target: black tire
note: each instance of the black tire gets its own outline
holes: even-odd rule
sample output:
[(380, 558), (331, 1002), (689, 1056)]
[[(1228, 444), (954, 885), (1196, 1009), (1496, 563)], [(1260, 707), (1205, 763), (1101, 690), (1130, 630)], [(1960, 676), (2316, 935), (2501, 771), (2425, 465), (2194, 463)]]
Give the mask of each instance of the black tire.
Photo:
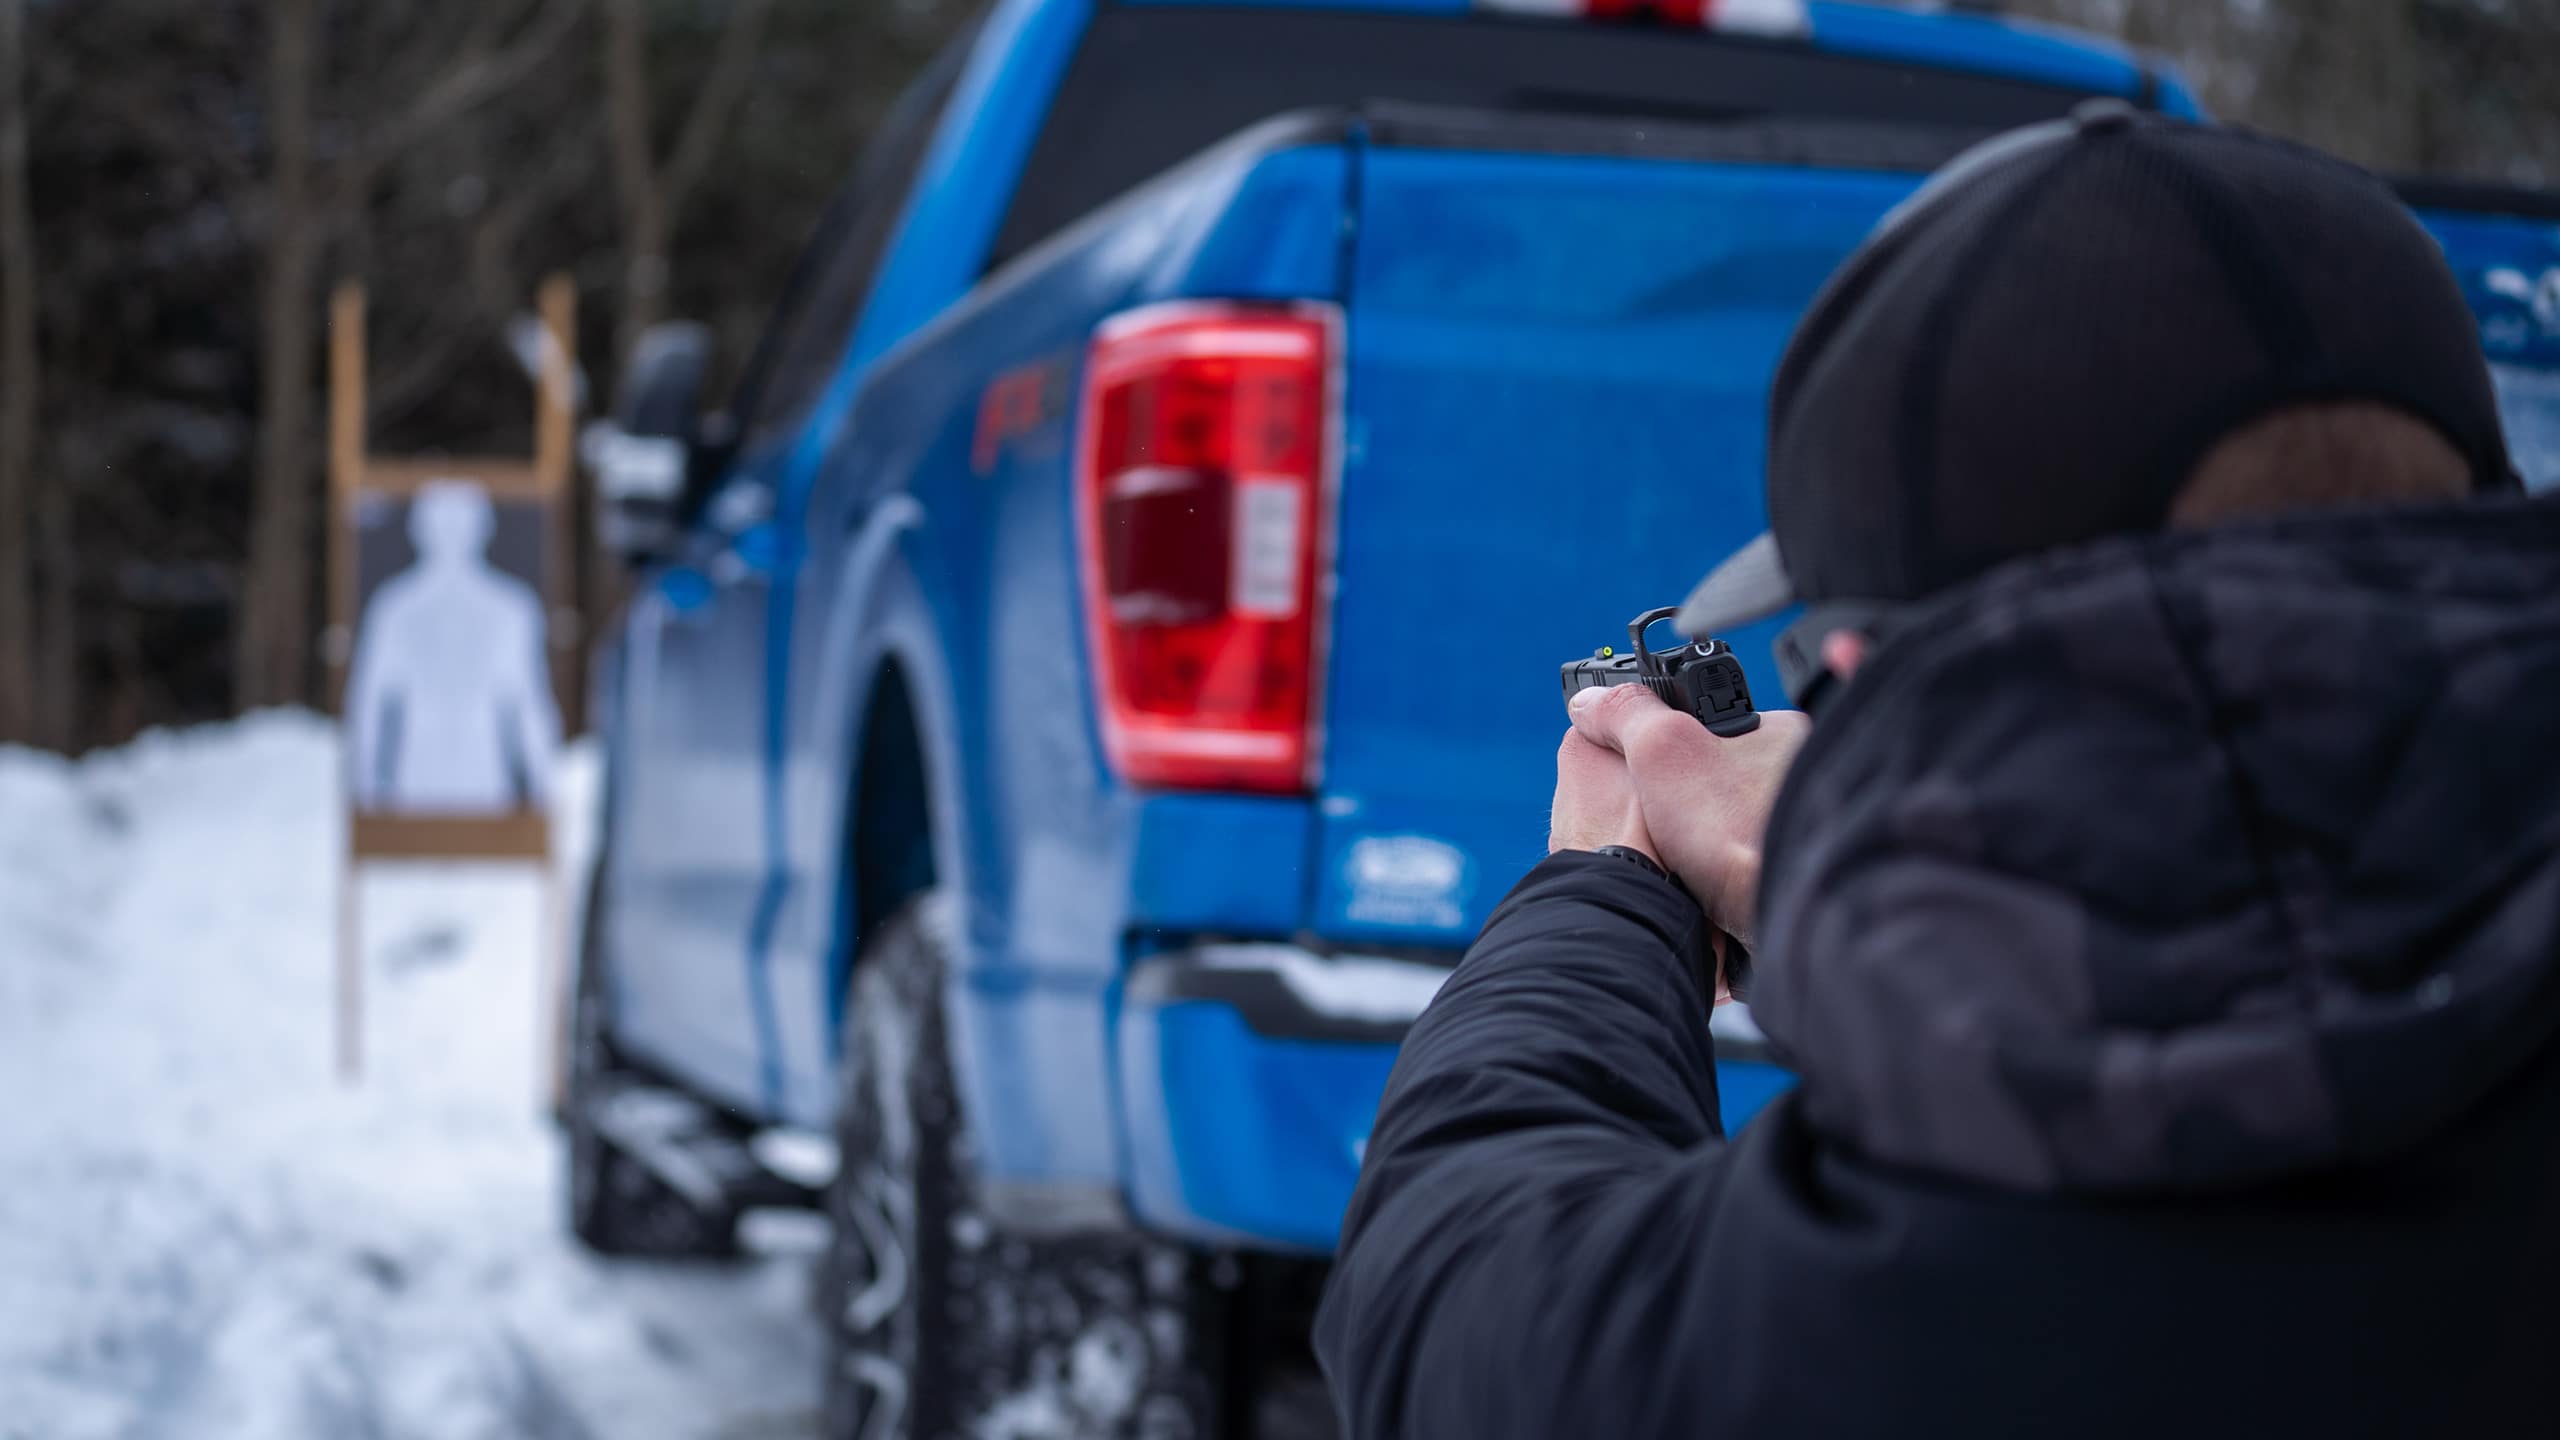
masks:
[(589, 885), (567, 1036), (567, 1071), (561, 1118), (564, 1143), (563, 1207), (569, 1229), (586, 1248), (601, 1255), (723, 1259), (737, 1254), (737, 1212), (725, 1206), (705, 1210), (662, 1182), (604, 1134), (598, 1122), (605, 1108), (640, 1085), (615, 1051), (608, 1024), (606, 955), (600, 937), (604, 867), (600, 862)]
[(952, 1079), (942, 999), (945, 954), (929, 896), (891, 921), (861, 956), (848, 999), (839, 1170), (826, 1199), (834, 1233), (820, 1283), (828, 1332), (824, 1434), (832, 1440), (945, 1440), (949, 1437), (1131, 1437), (1135, 1440), (1212, 1440), (1224, 1433), (1217, 1380), (1224, 1298), (1206, 1281), (1205, 1268), (1181, 1249), (1122, 1234), (1035, 1240), (993, 1233), (977, 1208), (967, 1127)]

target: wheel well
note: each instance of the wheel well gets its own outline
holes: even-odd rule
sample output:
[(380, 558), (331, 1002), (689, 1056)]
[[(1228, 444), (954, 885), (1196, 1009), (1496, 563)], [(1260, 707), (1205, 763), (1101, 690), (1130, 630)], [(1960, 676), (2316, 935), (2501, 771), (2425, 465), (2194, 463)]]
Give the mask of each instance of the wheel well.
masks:
[(932, 818), (926, 766), (909, 685), (897, 661), (886, 662), (874, 683), (857, 738), (853, 802), (847, 824), (846, 873), (838, 931), (844, 945), (835, 968), (833, 1011), (840, 1018), (852, 971), (869, 940), (908, 900), (935, 884)]

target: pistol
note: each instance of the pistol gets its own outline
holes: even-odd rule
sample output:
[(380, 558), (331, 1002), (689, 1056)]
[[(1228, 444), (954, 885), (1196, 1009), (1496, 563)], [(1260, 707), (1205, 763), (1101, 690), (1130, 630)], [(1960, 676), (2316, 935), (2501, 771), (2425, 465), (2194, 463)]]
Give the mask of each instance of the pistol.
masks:
[(1716, 735), (1728, 737), (1749, 733), (1760, 725), (1741, 663), (1722, 640), (1694, 640), (1667, 651), (1649, 650), (1645, 636), (1651, 626), (1677, 613), (1677, 606), (1647, 610), (1629, 623), (1630, 648), (1626, 654), (1604, 645), (1587, 658), (1565, 662), (1561, 668), (1562, 688), (1566, 701), (1583, 689), (1628, 684), (1643, 684), (1669, 707), (1691, 714)]
[[(1727, 738), (1752, 732), (1760, 723), (1742, 666), (1727, 644), (1716, 639), (1693, 640), (1665, 652), (1649, 649), (1645, 636), (1653, 625), (1678, 613), (1676, 606), (1648, 610), (1629, 622), (1629, 652), (1620, 653), (1605, 644), (1587, 658), (1565, 662), (1560, 669), (1565, 700), (1583, 689), (1628, 684), (1643, 684), (1669, 707), (1692, 715), (1712, 733)], [(1743, 999), (1750, 976), (1751, 953), (1736, 939), (1723, 935), (1722, 975), (1725, 988), (1737, 1000)]]

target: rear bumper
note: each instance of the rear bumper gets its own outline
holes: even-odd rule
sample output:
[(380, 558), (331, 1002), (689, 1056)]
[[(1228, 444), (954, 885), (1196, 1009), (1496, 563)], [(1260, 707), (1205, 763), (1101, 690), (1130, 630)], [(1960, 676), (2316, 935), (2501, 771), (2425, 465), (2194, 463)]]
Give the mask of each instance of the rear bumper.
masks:
[[(1447, 973), (1446, 967), (1401, 960), (1315, 954), (1291, 945), (1208, 945), (1145, 957), (1127, 975), (1117, 1028), (1116, 1063), (1130, 1203), (1137, 1219), (1152, 1230), (1204, 1242), (1308, 1253), (1332, 1251), (1397, 1045)], [(1719, 1086), (1729, 1134), (1790, 1083), (1736, 1011), (1719, 1014)]]

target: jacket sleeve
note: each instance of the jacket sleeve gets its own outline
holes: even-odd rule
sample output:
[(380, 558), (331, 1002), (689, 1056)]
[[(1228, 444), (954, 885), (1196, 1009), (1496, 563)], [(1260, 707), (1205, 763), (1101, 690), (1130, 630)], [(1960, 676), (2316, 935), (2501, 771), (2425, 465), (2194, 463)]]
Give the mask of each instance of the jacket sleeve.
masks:
[(1724, 1155), (1713, 1065), (1708, 928), (1693, 902), (1670, 883), (1614, 857), (1568, 852), (1549, 857), (1510, 894), (1405, 1042), (1382, 1101), (1316, 1326), (1316, 1348), (1350, 1440), (1636, 1435), (1663, 1429), (1661, 1376), (1696, 1366), (1695, 1337), (1683, 1338), (1695, 1280), (1684, 1267)]

